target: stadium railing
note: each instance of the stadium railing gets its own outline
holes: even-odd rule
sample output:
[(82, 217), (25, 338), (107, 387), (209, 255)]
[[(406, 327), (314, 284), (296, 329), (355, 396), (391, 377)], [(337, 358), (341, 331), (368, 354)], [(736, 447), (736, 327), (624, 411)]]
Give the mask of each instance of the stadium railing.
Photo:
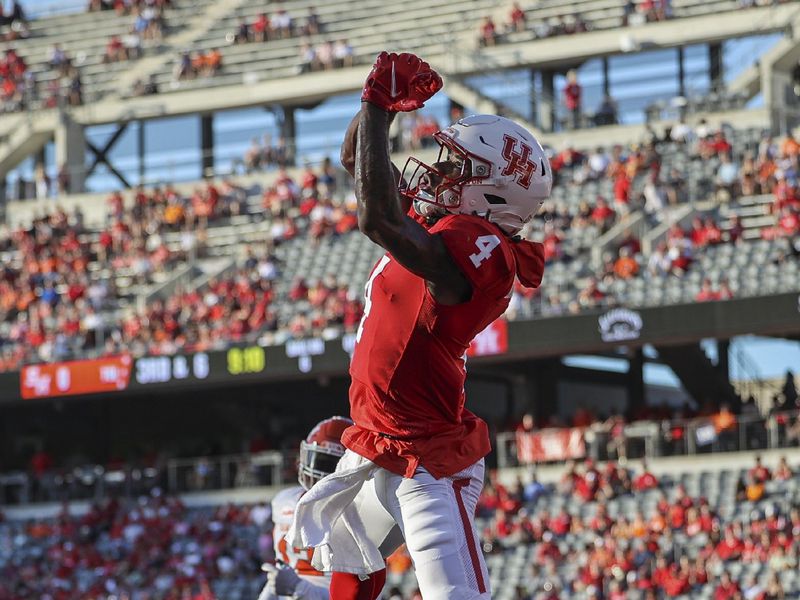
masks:
[(38, 476), (28, 472), (18, 471), (0, 474), (0, 505), (28, 504), (35, 502), (61, 502), (67, 500), (81, 500), (98, 501), (108, 497), (124, 497), (128, 498), (150, 493), (153, 488), (158, 487), (170, 494), (249, 487), (278, 486), (285, 483), (284, 466), (294, 464), (287, 452), (267, 451), (254, 454), (242, 454), (173, 459), (166, 460), (163, 464), (144, 467), (129, 465), (107, 468), (100, 465), (85, 465), (69, 469), (52, 469)]
[(688, 456), (711, 453), (774, 449), (795, 446), (800, 442), (800, 411), (787, 411), (767, 415), (736, 415), (735, 425), (719, 432), (715, 426), (712, 416), (681, 420), (637, 421), (625, 425), (619, 434), (613, 436), (611, 427), (602, 422), (583, 428), (547, 428), (533, 431), (502, 432), (497, 434), (495, 446), (499, 468), (514, 467), (529, 464), (588, 458), (599, 460), (618, 458), (649, 458), (665, 456)]

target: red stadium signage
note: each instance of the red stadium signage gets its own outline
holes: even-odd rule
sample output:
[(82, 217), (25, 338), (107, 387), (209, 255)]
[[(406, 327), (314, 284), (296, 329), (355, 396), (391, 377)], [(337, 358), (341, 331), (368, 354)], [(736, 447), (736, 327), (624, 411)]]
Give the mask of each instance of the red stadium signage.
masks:
[(20, 392), (23, 399), (35, 399), (110, 392), (117, 392), (127, 389), (130, 380), (132, 361), (129, 355), (97, 359), (33, 365), (23, 367), (20, 378)]
[(568, 460), (581, 458), (585, 456), (586, 452), (582, 429), (574, 428), (564, 428), (562, 429), (547, 429), (535, 432), (527, 432), (521, 431), (516, 433), (517, 454), (519, 463), (531, 463)]
[(508, 328), (506, 319), (500, 318), (493, 322), (474, 338), (467, 351), (467, 356), (474, 357), (502, 354), (506, 353), (508, 349)]

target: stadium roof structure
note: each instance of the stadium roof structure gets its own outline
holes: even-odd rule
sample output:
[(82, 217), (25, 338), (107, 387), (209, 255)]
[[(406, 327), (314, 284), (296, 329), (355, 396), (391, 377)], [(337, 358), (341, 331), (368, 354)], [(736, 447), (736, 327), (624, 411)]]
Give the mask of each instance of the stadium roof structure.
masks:
[[(219, 111), (260, 106), (282, 106), (291, 115), (291, 108), (312, 106), (329, 97), (361, 89), (366, 66), (373, 54), (388, 45), (419, 52), (448, 78), (447, 94), (455, 101), (483, 113), (507, 110), (464, 82), (468, 76), (511, 69), (528, 68), (550, 73), (578, 65), (587, 59), (651, 49), (675, 48), (698, 43), (715, 43), (732, 38), (790, 30), (800, 17), (800, 6), (794, 3), (736, 11), (737, 3), (726, 0), (681, 3), (687, 17), (629, 27), (603, 29), (580, 34), (543, 39), (521, 39), (510, 36), (508, 42), (492, 48), (475, 49), (473, 39), (478, 16), (495, 10), (494, 3), (476, 0), (442, 16), (441, 21), (408, 33), (408, 19), (414, 20), (425, 7), (414, 3), (399, 20), (395, 28), (383, 13), (353, 22), (352, 30), (357, 33), (371, 26), (385, 32), (382, 36), (357, 40), (356, 67), (299, 75), (279, 65), (296, 63), (296, 48), (289, 59), (286, 48), (271, 51), (271, 44), (246, 46), (232, 71), (221, 76), (147, 97), (124, 97), (134, 81), (158, 75), (182, 50), (208, 38), (216, 21), (238, 19), (243, 1), (231, 0), (225, 2), (196, 4), (199, 9), (175, 34), (166, 36), (156, 55), (148, 56), (117, 73), (102, 97), (83, 106), (0, 116), (0, 176), (8, 172), (51, 140), (56, 141), (56, 162), (80, 169), (86, 149), (83, 127), (116, 122), (121, 127), (130, 122), (191, 114), (210, 116)], [(342, 20), (355, 10), (352, 2), (340, 2), (327, 8)], [(558, 10), (596, 11), (595, 2), (584, 0)], [(87, 20), (88, 15), (62, 15), (60, 28), (69, 29), (69, 18)], [(99, 161), (108, 162), (107, 149), (91, 148)], [(750, 90), (755, 87), (753, 74), (739, 85)], [(264, 61), (273, 51), (285, 56), (280, 60)], [(329, 33), (345, 36), (348, 29)], [(288, 123), (288, 134), (293, 133), (293, 124)], [(307, 3), (298, 3), (304, 10)]]

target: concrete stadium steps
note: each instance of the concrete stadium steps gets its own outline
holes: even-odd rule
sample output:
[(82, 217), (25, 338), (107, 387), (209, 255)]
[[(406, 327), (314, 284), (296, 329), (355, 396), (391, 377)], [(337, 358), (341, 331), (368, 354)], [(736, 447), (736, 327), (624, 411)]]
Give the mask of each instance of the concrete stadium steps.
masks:
[[(47, 82), (57, 78), (48, 65), (50, 51), (54, 43), (58, 43), (80, 70), (87, 100), (95, 101), (114, 88), (117, 75), (137, 62), (131, 61), (107, 64), (101, 63), (106, 44), (112, 35), (125, 35), (134, 21), (131, 15), (119, 16), (112, 10), (92, 13), (81, 13), (48, 17), (31, 21), (31, 38), (13, 42), (13, 46), (25, 59), (31, 71), (35, 74), (40, 87), (40, 93), (45, 91)], [(168, 46), (167, 37), (183, 29), (187, 18), (197, 11), (213, 4), (213, 0), (200, 0), (193, 2), (186, 0), (177, 0), (174, 7), (165, 11), (166, 26), (162, 43), (143, 42), (143, 56), (164, 51)]]
[[(525, 10), (528, 24), (564, 17), (568, 18), (578, 15), (595, 30), (620, 27), (624, 14), (624, 3), (614, 0), (576, 0), (565, 2), (558, 0), (547, 0), (540, 2), (521, 2), (521, 6)], [(690, 17), (740, 9), (737, 0), (672, 0), (673, 18), (679, 18)], [(524, 33), (510, 35), (509, 40), (520, 41), (526, 38)], [(504, 14), (496, 16), (507, 18), (508, 7)]]
[[(476, 27), (480, 17), (493, 3), (487, 0), (469, 0), (456, 4), (442, 0), (411, 0), (400, 5), (387, 5), (379, 0), (368, 0), (359, 4), (348, 0), (327, 3), (317, 9), (324, 30), (318, 35), (307, 38), (297, 37), (260, 43), (226, 45), (225, 35), (235, 31), (241, 17), (249, 23), (263, 10), (262, 6), (252, 4), (238, 10), (194, 42), (196, 47), (205, 48), (220, 47), (223, 53), (223, 70), (215, 77), (181, 82), (173, 89), (185, 89), (241, 83), (245, 75), (262, 74), (262, 78), (270, 79), (298, 75), (301, 67), (299, 49), (306, 38), (313, 44), (326, 40), (348, 39), (354, 48), (354, 59), (356, 63), (370, 64), (378, 52), (387, 48), (399, 51), (416, 51), (424, 55), (441, 53), (446, 40), (468, 26)], [(301, 20), (312, 1), (287, 5), (288, 12)], [(168, 89), (172, 81), (171, 66), (159, 70), (155, 76), (158, 83)], [(419, 14), (424, 11), (426, 15), (421, 24)]]

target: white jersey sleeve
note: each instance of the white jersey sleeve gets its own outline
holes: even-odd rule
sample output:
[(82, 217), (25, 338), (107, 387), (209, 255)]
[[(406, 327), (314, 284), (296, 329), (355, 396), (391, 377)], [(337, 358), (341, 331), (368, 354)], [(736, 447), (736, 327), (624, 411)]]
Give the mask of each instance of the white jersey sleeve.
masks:
[(294, 486), (280, 491), (276, 494), (271, 503), (274, 526), (273, 537), (276, 558), (293, 569), (309, 585), (303, 585), (303, 595), (295, 595), (296, 598), (315, 600), (318, 598), (328, 600), (331, 574), (318, 571), (311, 564), (313, 549), (297, 549), (289, 546), (284, 536), (291, 526), (298, 501), (305, 491), (301, 486)]

